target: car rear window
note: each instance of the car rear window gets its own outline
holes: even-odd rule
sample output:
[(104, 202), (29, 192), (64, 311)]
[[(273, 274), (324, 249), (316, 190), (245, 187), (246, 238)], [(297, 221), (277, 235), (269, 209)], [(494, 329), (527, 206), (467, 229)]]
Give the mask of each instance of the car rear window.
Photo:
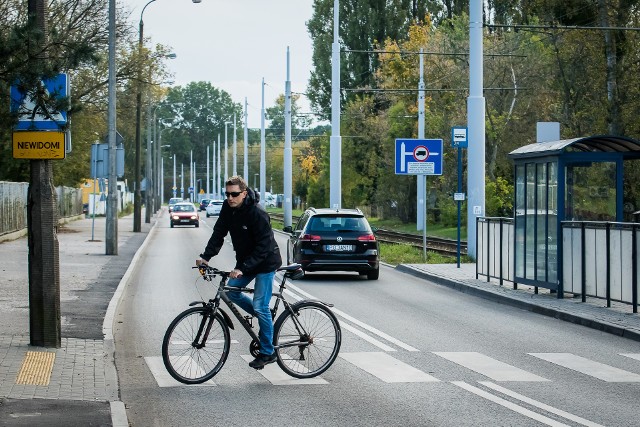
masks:
[(311, 218), (306, 232), (347, 231), (366, 232), (370, 231), (368, 224), (364, 217), (352, 216), (336, 216), (316, 215)]

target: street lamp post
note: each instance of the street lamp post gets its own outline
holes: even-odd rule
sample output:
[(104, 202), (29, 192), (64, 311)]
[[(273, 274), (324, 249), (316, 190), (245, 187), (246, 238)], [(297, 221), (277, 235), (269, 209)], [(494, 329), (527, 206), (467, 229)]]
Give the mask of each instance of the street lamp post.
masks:
[[(134, 215), (133, 232), (141, 232), (141, 198), (140, 177), (141, 167), (140, 163), (141, 145), (141, 126), (142, 92), (142, 62), (141, 62), (143, 46), (143, 31), (144, 27), (143, 18), (144, 13), (147, 7), (156, 0), (150, 0), (144, 6), (140, 15), (139, 28), (138, 53), (138, 68), (137, 73), (138, 77), (136, 97), (136, 118), (135, 155), (134, 178), (135, 182), (134, 205)], [(193, 3), (200, 3), (202, 0), (192, 0)]]
[(227, 129), (227, 125), (232, 123), (234, 122), (229, 121), (225, 121), (225, 141), (224, 162), (224, 170), (223, 183), (224, 181), (225, 183), (229, 176), (228, 173), (228, 149), (227, 134), (228, 136)]

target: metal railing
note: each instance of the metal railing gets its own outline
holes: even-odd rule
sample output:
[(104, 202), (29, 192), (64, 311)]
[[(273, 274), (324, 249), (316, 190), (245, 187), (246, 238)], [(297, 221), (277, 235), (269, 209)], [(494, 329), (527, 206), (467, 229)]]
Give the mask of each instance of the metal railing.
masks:
[(640, 230), (640, 223), (630, 223), (578, 221), (562, 221), (563, 252), (563, 291), (576, 294), (580, 294), (584, 303), (587, 296), (606, 299), (607, 307), (611, 307), (611, 301), (615, 301), (632, 304), (633, 313), (638, 313), (638, 234)]
[[(0, 235), (16, 232), (27, 228), (27, 221), (28, 183), (8, 182), (0, 182)], [(66, 218), (76, 216), (82, 214), (82, 189), (60, 186), (56, 188), (56, 196), (58, 208), (58, 218)]]
[(476, 280), (481, 276), (485, 276), (488, 283), (491, 278), (499, 279), (501, 287), (504, 280), (514, 282), (514, 221), (512, 218), (496, 217), (477, 217), (476, 222)]

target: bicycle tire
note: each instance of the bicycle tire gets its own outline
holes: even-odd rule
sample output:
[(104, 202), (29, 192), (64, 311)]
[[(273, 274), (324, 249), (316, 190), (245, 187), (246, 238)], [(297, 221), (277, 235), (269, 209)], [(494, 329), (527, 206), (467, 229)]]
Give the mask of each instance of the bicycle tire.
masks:
[[(229, 354), (230, 348), (230, 334), (228, 326), (221, 315), (217, 312), (212, 319), (210, 309), (203, 307), (194, 307), (186, 310), (178, 315), (170, 324), (163, 339), (162, 354), (164, 365), (171, 376), (178, 381), (185, 384), (200, 384), (212, 378), (221, 370)], [(208, 321), (213, 321), (205, 345), (201, 348), (197, 348), (192, 344), (197, 336), (203, 320), (207, 320), (203, 325), (207, 326)]]
[(336, 317), (330, 309), (322, 303), (314, 301), (300, 301), (291, 305), (292, 311), (286, 310), (279, 317), (274, 326), (274, 346), (282, 345), (287, 342), (305, 340), (300, 334), (294, 324), (294, 314), (309, 336), (311, 343), (303, 346), (280, 347), (276, 350), (277, 362), (281, 369), (289, 375), (296, 378), (312, 378), (325, 372), (334, 362), (338, 354), (341, 344), (341, 331), (339, 323)]

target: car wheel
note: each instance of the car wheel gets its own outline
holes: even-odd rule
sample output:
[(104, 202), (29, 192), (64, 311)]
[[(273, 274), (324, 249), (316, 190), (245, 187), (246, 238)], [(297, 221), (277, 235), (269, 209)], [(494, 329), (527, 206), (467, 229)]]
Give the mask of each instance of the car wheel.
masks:
[(378, 280), (379, 276), (379, 268), (375, 268), (377, 269), (367, 272), (367, 279), (370, 280)]
[(170, 224), (171, 229), (172, 228), (174, 228), (174, 225), (172, 221)]
[(195, 227), (198, 228), (199, 228), (199, 223), (195, 223)]

